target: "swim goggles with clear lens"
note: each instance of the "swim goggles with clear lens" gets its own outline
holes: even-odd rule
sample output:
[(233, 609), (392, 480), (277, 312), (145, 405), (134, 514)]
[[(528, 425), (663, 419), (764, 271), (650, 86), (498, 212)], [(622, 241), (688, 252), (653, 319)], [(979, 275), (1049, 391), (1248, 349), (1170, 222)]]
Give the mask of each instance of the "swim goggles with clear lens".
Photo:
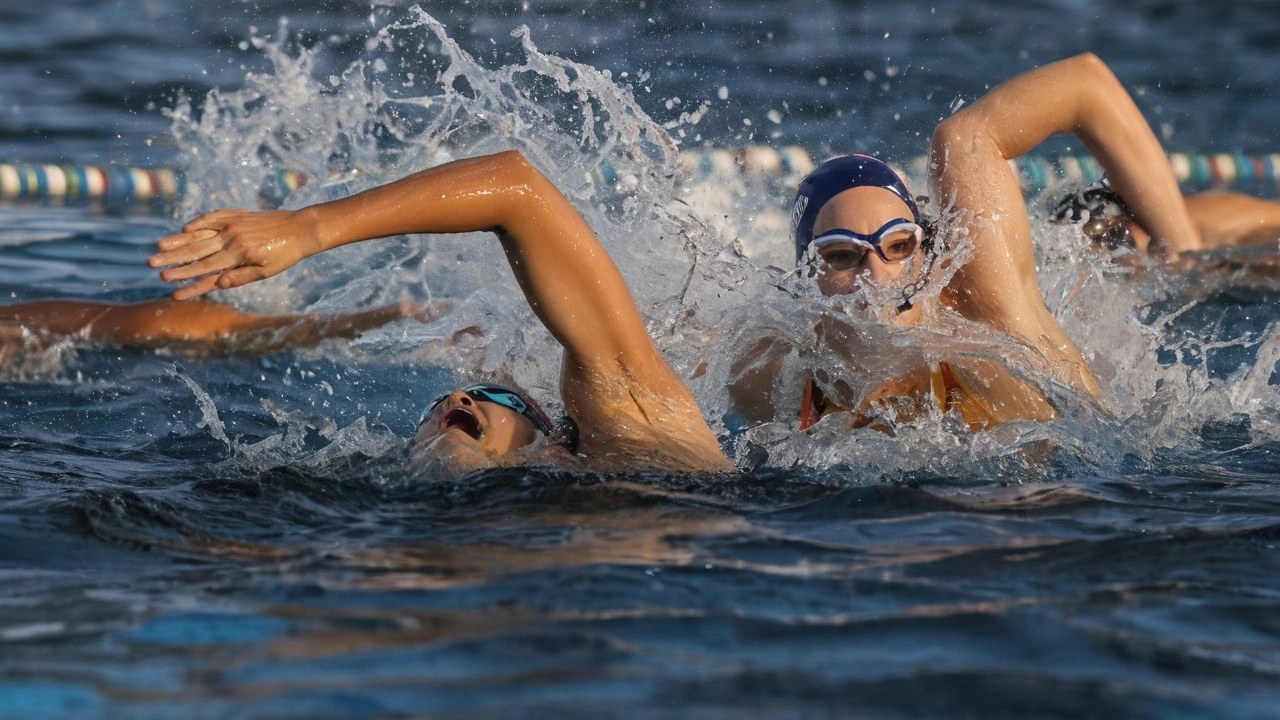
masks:
[(924, 232), (920, 224), (899, 217), (886, 223), (874, 233), (868, 235), (840, 228), (829, 230), (812, 241), (812, 246), (819, 251), (823, 246), (839, 243), (848, 243), (852, 245), (848, 252), (831, 252), (821, 256), (825, 265), (834, 270), (846, 270), (856, 267), (862, 263), (867, 253), (873, 249), (885, 263), (902, 263), (911, 257), (923, 241)]
[[(543, 411), (534, 403), (512, 388), (496, 384), (486, 383), (476, 383), (460, 390), (475, 401), (491, 402), (519, 413), (529, 419), (536, 428), (545, 434), (550, 435), (552, 431), (552, 425)], [(432, 414), (452, 393), (444, 393), (431, 402), (421, 416), (418, 425), (421, 426)]]

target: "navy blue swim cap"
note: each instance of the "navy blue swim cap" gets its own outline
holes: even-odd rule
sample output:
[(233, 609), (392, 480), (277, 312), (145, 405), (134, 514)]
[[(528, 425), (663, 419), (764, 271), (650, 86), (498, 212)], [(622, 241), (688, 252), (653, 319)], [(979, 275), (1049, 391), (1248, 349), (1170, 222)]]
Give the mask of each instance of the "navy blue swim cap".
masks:
[(889, 190), (899, 196), (910, 208), (915, 222), (920, 223), (919, 211), (913, 198), (898, 174), (885, 163), (873, 157), (855, 154), (829, 160), (810, 172), (799, 184), (791, 213), (791, 233), (795, 243), (797, 264), (801, 261), (812, 239), (813, 226), (822, 207), (839, 193), (856, 187), (879, 187)]

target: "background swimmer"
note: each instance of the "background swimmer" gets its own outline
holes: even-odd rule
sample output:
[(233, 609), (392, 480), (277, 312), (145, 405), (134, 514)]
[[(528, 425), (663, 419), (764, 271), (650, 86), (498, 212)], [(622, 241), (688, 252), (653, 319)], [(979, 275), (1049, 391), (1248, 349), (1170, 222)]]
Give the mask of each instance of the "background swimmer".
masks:
[(533, 461), (606, 469), (636, 466), (689, 471), (717, 471), (731, 469), (689, 390), (655, 349), (623, 278), (583, 218), (554, 186), (516, 151), (453, 162), (350, 197), (292, 212), (215, 211), (189, 222), (180, 234), (162, 239), (150, 265), (164, 268), (163, 279), (196, 281), (174, 292), (174, 299), (193, 298), (215, 288), (235, 287), (273, 275), (316, 253), (360, 240), (414, 233), (457, 233), (486, 230), (496, 233), (530, 307), (565, 350), (560, 386), (564, 407), (579, 432), (574, 455), (563, 444), (534, 442), (548, 430), (537, 426), (536, 413), (521, 411), (532, 402), (517, 390), (508, 394), (467, 387), (444, 397), (425, 417), (414, 439), (416, 458), (454, 473)]
[[(1275, 247), (1280, 237), (1280, 203), (1238, 193), (1207, 191), (1184, 196), (1184, 200), (1192, 221), (1200, 232), (1204, 250), (1238, 247)], [(1084, 235), (1093, 243), (1110, 250), (1125, 248), (1145, 253), (1150, 250), (1151, 236), (1131, 214), (1125, 202), (1104, 179), (1059, 201), (1051, 212), (1051, 218), (1056, 222), (1081, 223)]]

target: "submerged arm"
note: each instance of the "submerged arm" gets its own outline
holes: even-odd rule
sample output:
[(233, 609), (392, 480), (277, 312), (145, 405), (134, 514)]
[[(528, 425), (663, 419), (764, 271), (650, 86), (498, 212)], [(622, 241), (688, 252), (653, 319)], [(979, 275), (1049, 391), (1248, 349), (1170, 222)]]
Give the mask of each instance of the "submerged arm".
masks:
[(134, 303), (112, 303), (78, 300), (46, 300), (0, 307), (0, 322), (23, 327), (36, 334), (59, 336), (79, 335), (90, 341), (106, 345), (129, 347), (153, 347), (178, 344), (191, 348), (236, 353), (257, 353), (316, 343), (327, 337), (352, 337), (407, 315), (426, 322), (439, 313), (437, 308), (407, 304), (393, 305), (353, 313), (330, 315), (264, 315), (239, 311), (216, 303), (203, 301), (179, 302), (167, 298)]

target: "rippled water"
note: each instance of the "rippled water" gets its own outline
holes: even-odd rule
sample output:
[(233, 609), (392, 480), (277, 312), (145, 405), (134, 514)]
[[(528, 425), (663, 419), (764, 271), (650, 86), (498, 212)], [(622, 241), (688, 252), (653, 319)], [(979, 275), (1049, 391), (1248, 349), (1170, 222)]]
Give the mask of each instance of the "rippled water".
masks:
[[(971, 435), (932, 418), (889, 438), (872, 432), (798, 437), (782, 422), (724, 441), (744, 470), (729, 477), (507, 470), (441, 483), (414, 474), (403, 445), (424, 403), (457, 378), (502, 369), (549, 396), (557, 371), (549, 341), (522, 307), (497, 250), (481, 238), (408, 238), (351, 250), (224, 301), (260, 309), (342, 310), (401, 297), (454, 297), (455, 311), (430, 326), (404, 321), (359, 339), (259, 358), (210, 358), (60, 345), (30, 353), (0, 383), (0, 717), (1085, 717), (1275, 717), (1280, 700), (1280, 509), (1276, 502), (1280, 285), (1267, 266), (1192, 274), (1120, 266), (1082, 252), (1072, 232), (1035, 221), (1047, 303), (1096, 366), (1111, 413), (1063, 396), (1064, 420)], [(917, 154), (936, 119), (1013, 71), (1090, 48), (1113, 64), (1173, 150), (1271, 152), (1276, 146), (1279, 14), (1274, 3), (1050, 2), (904, 8), (898, 3), (623, 3), (422, 3), (446, 33), (437, 36), (404, 7), (355, 3), (187, 5), (58, 2), (0, 12), (0, 159), (185, 165), (195, 188), (181, 212), (255, 201), (263, 172), (283, 166), (321, 177), (288, 202), (312, 202), (458, 154), (514, 144), (537, 158), (587, 214), (629, 279), (663, 351), (688, 378), (702, 359), (709, 371), (690, 382), (714, 425), (722, 422), (724, 360), (755, 329), (803, 328), (824, 306), (768, 269), (785, 180), (678, 176), (679, 153), (752, 143)], [(14, 302), (54, 296), (136, 301), (164, 291), (142, 260), (173, 219), (131, 209), (0, 204), (0, 291)], [(438, 105), (420, 100), (450, 51), (442, 36), (476, 59), (465, 74), (474, 91)], [(574, 92), (554, 92), (540, 75), (503, 70), (534, 59), (575, 76)], [(485, 328), (485, 340), (443, 353), (437, 340), (470, 323)], [(443, 106), (467, 119), (446, 145), (433, 134)], [(399, 21), (386, 46), (365, 43), (374, 29)], [(526, 23), (531, 49), (510, 31)]]

